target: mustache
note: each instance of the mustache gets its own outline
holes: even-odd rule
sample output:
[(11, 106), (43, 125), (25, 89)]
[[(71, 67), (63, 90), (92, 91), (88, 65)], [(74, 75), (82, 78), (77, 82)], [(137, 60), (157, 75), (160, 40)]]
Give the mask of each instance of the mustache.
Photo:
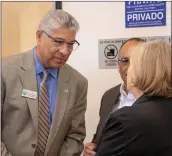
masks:
[(65, 56), (61, 53), (58, 51), (53, 53), (52, 54), (52, 58), (58, 59), (59, 60), (65, 60), (66, 56)]

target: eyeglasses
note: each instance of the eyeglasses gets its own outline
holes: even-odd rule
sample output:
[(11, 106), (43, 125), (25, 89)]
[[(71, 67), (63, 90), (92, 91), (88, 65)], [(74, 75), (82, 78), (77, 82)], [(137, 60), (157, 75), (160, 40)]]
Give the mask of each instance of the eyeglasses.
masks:
[(125, 57), (120, 57), (118, 60), (119, 65), (120, 64), (124, 64), (125, 65), (129, 63), (130, 62), (129, 58)]
[(76, 41), (68, 42), (63, 39), (59, 38), (55, 38), (43, 31), (43, 33), (44, 33), (50, 38), (54, 41), (52, 42), (55, 42), (55, 44), (58, 48), (59, 47), (66, 45), (69, 50), (72, 51), (76, 50), (79, 46), (81, 44), (79, 42), (75, 40)]

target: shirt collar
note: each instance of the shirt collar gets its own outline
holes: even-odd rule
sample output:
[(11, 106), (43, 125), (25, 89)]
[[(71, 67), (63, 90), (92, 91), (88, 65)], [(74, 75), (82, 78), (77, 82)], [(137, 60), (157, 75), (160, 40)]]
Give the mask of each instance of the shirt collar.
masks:
[(120, 87), (120, 93), (122, 96), (123, 97), (128, 99), (135, 100), (135, 98), (133, 94), (129, 92), (128, 91), (128, 95), (124, 89), (124, 83), (122, 83)]
[[(45, 70), (44, 66), (41, 64), (36, 54), (36, 46), (33, 51), (34, 52), (33, 56), (34, 54), (34, 58), (36, 69), (36, 73), (37, 75), (41, 73)], [(58, 70), (58, 69), (53, 68), (49, 68), (47, 69), (49, 73), (50, 73), (52, 77), (56, 79), (57, 78)]]
[(127, 96), (127, 94), (125, 90), (124, 89), (124, 83), (122, 83), (120, 87), (120, 94), (124, 94), (122, 95)]

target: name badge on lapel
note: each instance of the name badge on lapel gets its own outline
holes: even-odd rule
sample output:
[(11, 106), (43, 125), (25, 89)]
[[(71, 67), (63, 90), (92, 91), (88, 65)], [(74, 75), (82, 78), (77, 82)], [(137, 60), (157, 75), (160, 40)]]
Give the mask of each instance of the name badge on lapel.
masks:
[(23, 89), (22, 93), (22, 97), (28, 97), (26, 98), (36, 99), (37, 97), (37, 92), (24, 89)]

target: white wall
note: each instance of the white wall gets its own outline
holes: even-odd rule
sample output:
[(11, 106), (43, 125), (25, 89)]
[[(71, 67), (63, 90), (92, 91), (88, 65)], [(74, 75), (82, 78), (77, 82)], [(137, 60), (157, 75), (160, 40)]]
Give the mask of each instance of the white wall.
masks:
[(97, 124), (99, 120), (98, 114), (100, 105), (101, 98), (104, 92), (108, 89), (120, 83), (121, 81), (120, 77), (117, 69), (99, 69), (98, 60), (98, 39), (103, 39), (126, 38), (134, 37), (161, 36), (171, 36), (171, 6), (170, 2), (167, 2), (167, 26), (159, 27), (137, 28), (131, 29), (125, 29), (125, 2), (63, 2), (63, 9), (68, 12), (72, 14), (79, 22), (81, 28), (78, 34), (77, 39), (81, 44), (78, 50), (74, 51), (70, 58), (68, 62), (71, 65), (79, 71), (88, 78), (89, 83), (88, 94), (88, 105), (86, 115), (87, 136), (85, 142), (90, 141), (96, 129)]

